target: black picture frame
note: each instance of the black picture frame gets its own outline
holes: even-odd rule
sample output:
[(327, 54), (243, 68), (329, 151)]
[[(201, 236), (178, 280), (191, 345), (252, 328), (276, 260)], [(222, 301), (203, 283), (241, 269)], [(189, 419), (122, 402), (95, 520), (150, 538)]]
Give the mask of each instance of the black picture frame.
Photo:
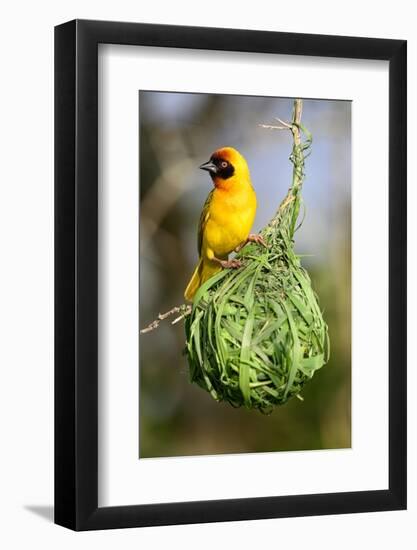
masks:
[[(406, 41), (382, 39), (313, 35), (228, 29), (188, 27), (98, 21), (74, 20), (55, 27), (55, 523), (76, 530), (85, 530), (302, 516), (406, 509)], [(98, 322), (98, 150), (98, 45), (103, 43), (329, 57), (382, 60), (389, 61), (389, 489), (328, 494), (316, 494), (110, 507), (98, 507), (98, 352), (97, 348)]]

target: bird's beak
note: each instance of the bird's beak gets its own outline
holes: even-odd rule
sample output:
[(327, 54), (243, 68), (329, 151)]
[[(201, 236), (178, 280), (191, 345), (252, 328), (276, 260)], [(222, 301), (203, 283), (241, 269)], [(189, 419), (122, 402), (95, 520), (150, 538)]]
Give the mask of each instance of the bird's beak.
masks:
[(211, 160), (207, 162), (202, 164), (199, 168), (203, 170), (205, 170), (211, 173), (216, 174), (217, 172), (217, 167)]

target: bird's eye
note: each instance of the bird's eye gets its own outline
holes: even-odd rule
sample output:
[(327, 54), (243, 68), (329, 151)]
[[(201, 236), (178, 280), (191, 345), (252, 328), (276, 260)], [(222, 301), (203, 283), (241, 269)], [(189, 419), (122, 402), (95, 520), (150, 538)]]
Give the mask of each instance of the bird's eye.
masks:
[(224, 168), (226, 168), (228, 165), (227, 161), (222, 161), (221, 163), (221, 167)]

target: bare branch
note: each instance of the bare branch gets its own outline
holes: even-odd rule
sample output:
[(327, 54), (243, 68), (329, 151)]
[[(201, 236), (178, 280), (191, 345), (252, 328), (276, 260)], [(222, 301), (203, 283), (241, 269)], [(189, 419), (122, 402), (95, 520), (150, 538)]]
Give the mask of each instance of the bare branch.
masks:
[(259, 127), (266, 129), (271, 129), (275, 130), (275, 129), (279, 130), (283, 130), (287, 129), (287, 126), (268, 125), (266, 124), (259, 124)]
[(280, 125), (263, 124), (259, 124), (260, 127), (267, 129), (271, 129), (284, 130), (288, 129), (291, 130), (294, 136), (295, 144), (299, 146), (301, 139), (299, 125), (301, 120), (302, 110), (302, 99), (295, 99), (294, 104), (293, 119), (291, 123), (288, 123), (277, 117), (273, 117)]
[(192, 307), (189, 305), (183, 304), (180, 306), (176, 306), (164, 313), (159, 313), (157, 318), (153, 321), (145, 328), (140, 330), (140, 334), (145, 334), (154, 330), (159, 327), (161, 321), (162, 321), (173, 315), (175, 313), (181, 313), (181, 315), (173, 320), (170, 325), (173, 325), (177, 323), (182, 319), (183, 319), (191, 313)]

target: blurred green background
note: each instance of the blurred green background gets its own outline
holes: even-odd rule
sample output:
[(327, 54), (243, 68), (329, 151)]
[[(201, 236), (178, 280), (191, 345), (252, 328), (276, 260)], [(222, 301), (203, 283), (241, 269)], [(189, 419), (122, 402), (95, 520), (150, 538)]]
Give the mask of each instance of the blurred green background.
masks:
[[(188, 367), (183, 352), (185, 340), (182, 322), (173, 327), (167, 321), (153, 332), (140, 336), (139, 350), (140, 362), (140, 458), (207, 454), (345, 448), (351, 446), (351, 240), (351, 103), (347, 101), (304, 100), (302, 122), (313, 134), (312, 152), (306, 163), (306, 178), (303, 191), (306, 218), (296, 236), (296, 250), (309, 272), (330, 330), (331, 359), (306, 386), (302, 393), (304, 402), (294, 398), (268, 416), (252, 410), (236, 409), (227, 404), (215, 402), (208, 393), (189, 382)], [(262, 129), (259, 123), (274, 123), (274, 117), (290, 120), (293, 103), (291, 98), (278, 98), (140, 91), (139, 96), (140, 131), (140, 326), (144, 327), (158, 315), (184, 302), (183, 293), (197, 261), (197, 228), (202, 205), (212, 186), (209, 175), (197, 168), (220, 146), (234, 146), (247, 158), (258, 199), (258, 209), (253, 232), (259, 231), (273, 215), (291, 183), (292, 166), (288, 159), (292, 146), (291, 132)]]

